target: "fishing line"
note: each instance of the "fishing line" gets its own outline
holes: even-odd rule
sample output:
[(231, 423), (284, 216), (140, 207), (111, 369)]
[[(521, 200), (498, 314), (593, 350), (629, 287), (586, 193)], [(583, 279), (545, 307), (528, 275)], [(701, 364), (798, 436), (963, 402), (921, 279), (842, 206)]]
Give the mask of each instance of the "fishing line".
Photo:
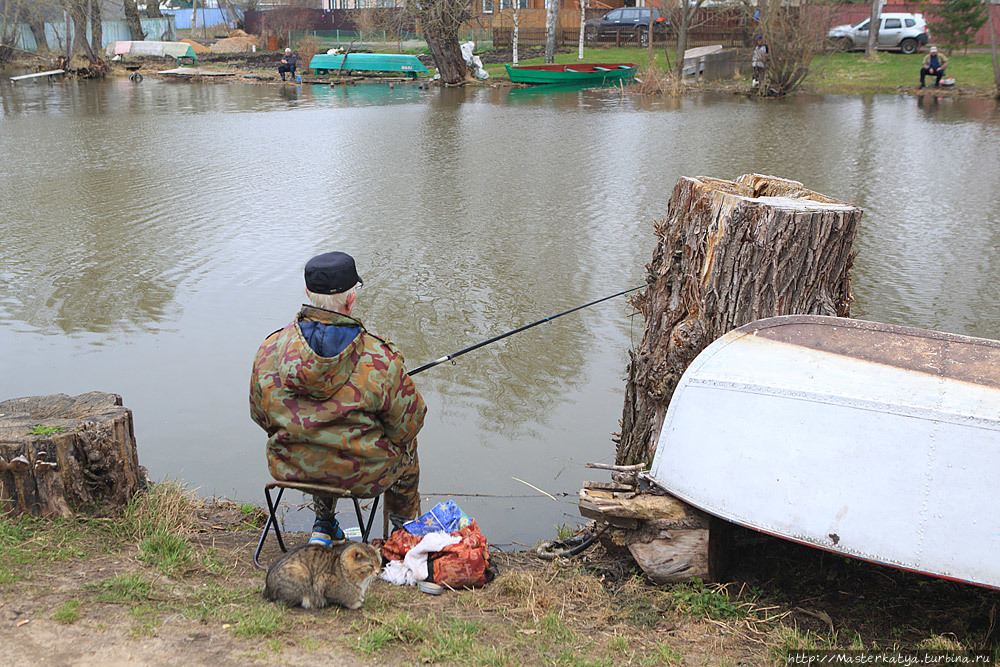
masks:
[(557, 314), (517, 328), (435, 360), (421, 366), (408, 373), (411, 376), (430, 368), (515, 334), (574, 312), (646, 287), (646, 285), (641, 285), (593, 301), (573, 308)]

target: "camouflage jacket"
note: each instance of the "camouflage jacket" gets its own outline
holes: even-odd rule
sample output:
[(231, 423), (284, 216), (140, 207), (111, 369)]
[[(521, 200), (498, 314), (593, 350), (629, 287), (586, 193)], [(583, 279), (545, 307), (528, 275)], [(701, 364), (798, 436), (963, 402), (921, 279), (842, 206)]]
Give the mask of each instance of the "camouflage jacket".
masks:
[[(251, 417), (268, 433), (267, 456), (270, 474), (277, 480), (328, 483), (369, 498), (382, 492), (395, 480), (407, 449), (416, 446), (415, 438), (424, 421), (427, 407), (404, 368), (404, 359), (393, 344), (366, 331), (360, 321), (341, 314), (305, 305), (294, 322), (269, 336), (259, 348), (253, 366), (250, 393)], [(318, 328), (340, 337), (343, 348), (336, 356), (323, 357), (316, 353), (303, 333), (304, 329), (311, 334)]]

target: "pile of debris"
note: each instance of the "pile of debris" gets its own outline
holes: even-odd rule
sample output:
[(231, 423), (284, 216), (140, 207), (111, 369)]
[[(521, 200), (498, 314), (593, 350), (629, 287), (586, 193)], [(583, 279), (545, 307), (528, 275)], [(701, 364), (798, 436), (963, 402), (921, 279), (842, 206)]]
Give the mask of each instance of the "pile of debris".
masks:
[(188, 38), (184, 38), (179, 41), (190, 45), (195, 53), (200, 56), (211, 52), (210, 48), (198, 42)]
[(210, 50), (213, 53), (253, 53), (258, 45), (257, 39), (249, 35), (242, 30), (237, 29), (229, 33), (229, 37), (217, 41), (211, 45)]

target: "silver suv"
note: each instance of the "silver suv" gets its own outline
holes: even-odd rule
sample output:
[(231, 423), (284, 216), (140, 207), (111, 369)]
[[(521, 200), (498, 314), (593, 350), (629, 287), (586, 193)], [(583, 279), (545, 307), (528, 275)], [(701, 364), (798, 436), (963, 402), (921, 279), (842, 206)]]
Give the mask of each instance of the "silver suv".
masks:
[[(880, 22), (877, 49), (882, 50), (900, 49), (903, 53), (910, 54), (916, 53), (920, 47), (928, 42), (930, 37), (922, 14), (902, 13), (885, 13), (880, 15)], [(870, 18), (855, 25), (843, 25), (832, 28), (828, 34), (828, 38), (835, 47), (845, 51), (867, 48)]]

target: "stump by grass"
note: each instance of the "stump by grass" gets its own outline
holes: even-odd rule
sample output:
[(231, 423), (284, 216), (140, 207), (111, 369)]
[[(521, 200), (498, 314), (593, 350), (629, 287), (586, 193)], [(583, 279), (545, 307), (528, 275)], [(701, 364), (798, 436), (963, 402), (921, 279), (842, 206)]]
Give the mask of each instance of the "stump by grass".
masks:
[(97, 506), (123, 506), (146, 484), (146, 470), (139, 465), (130, 409), (123, 407), (120, 395), (92, 392), (73, 397), (63, 394), (17, 398), (0, 402), (0, 510), (43, 516), (72, 516), (76, 511)]
[(849, 316), (852, 246), (862, 210), (806, 189), (798, 182), (749, 173), (734, 181), (682, 177), (676, 184), (668, 206), (667, 218), (657, 225), (658, 244), (648, 268), (647, 289), (631, 301), (647, 321), (641, 344), (631, 356), (616, 463), (625, 465), (651, 462), (671, 395), (686, 367), (708, 344), (733, 329), (761, 318), (789, 314)]

